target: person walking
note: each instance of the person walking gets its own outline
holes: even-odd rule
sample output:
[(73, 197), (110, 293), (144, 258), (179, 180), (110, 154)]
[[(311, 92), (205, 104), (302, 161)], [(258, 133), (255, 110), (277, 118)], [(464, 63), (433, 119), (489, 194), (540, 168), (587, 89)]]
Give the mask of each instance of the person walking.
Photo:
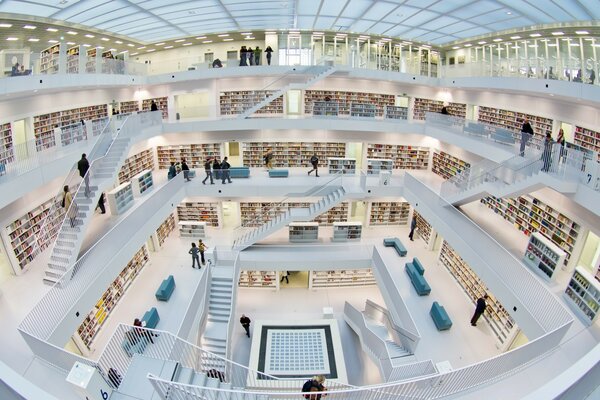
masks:
[(196, 262), (198, 265), (198, 269), (202, 268), (201, 267), (199, 256), (199, 249), (193, 241), (191, 244), (191, 248), (188, 253), (192, 255), (192, 268), (196, 269), (195, 268)]
[(288, 271), (281, 271), (281, 275), (280, 284), (285, 279), (287, 284), (289, 284), (289, 280), (288, 277), (289, 275)]
[(174, 178), (177, 174), (176, 165), (175, 167), (175, 162), (171, 162), (171, 164), (168, 170), (168, 180), (170, 180)]
[(221, 168), (222, 184), (226, 184), (227, 179), (228, 183), (232, 183), (231, 179), (230, 178), (230, 165), (227, 160), (228, 160), (228, 157), (224, 157), (224, 159), (220, 166)]
[(412, 241), (414, 241), (414, 234), (417, 224), (417, 219), (416, 215), (413, 214), (410, 227), (409, 239)]
[(220, 178), (221, 180), (221, 165), (218, 159), (216, 157), (213, 161), (212, 168), (213, 166), (213, 172), (215, 179), (219, 180)]
[(76, 221), (77, 211), (76, 204), (72, 204), (73, 200), (72, 194), (70, 193), (68, 185), (65, 185), (63, 194), (62, 205), (66, 212), (70, 220), (70, 225), (72, 228), (76, 226)]
[(552, 156), (554, 144), (554, 142), (551, 136), (550, 132), (547, 132), (544, 142), (544, 146), (541, 159), (542, 158), (543, 163), (542, 172), (549, 172), (552, 160)]
[(258, 66), (259, 65), (261, 64), (261, 56), (262, 50), (257, 45), (253, 52), (254, 54), (254, 64)]
[(200, 254), (200, 257), (202, 265), (205, 265), (205, 258), (204, 253), (206, 250), (206, 246), (203, 242), (202, 239), (199, 239), (198, 246), (198, 250)]
[(151, 101), (150, 110), (151, 112), (158, 111), (158, 107), (155, 101), (153, 100)]
[(211, 167), (213, 163), (213, 158), (208, 158), (204, 165), (204, 167), (206, 175), (205, 179), (201, 182), (204, 184), (206, 183), (206, 180), (210, 178), (210, 184), (214, 184), (213, 178), (213, 174), (211, 168)]
[(181, 161), (181, 168), (183, 172), (184, 175), (184, 179), (188, 182), (192, 180), (189, 177), (189, 172), (190, 170), (184, 158)]
[(98, 208), (101, 210), (101, 214), (105, 214), (106, 212), (104, 204), (105, 202), (105, 197), (104, 192), (102, 192), (98, 201), (96, 208), (97, 210)]
[(267, 61), (268, 65), (271, 65), (271, 60), (273, 51), (271, 47), (269, 46), (267, 46), (267, 48), (265, 50)]
[(263, 158), (265, 165), (267, 169), (268, 170), (272, 169), (272, 164), (273, 152), (271, 148), (268, 148), (266, 152), (263, 154)]
[(487, 298), (488, 300), (488, 295), (484, 293), (483, 297), (477, 299), (475, 312), (474, 313), (470, 321), (472, 326), (476, 326), (477, 322), (480, 317), (485, 311), (487, 306), (486, 301)]
[(243, 314), (242, 315), (240, 319), (240, 322), (243, 327), (245, 331), (247, 336), (250, 337), (250, 332), (249, 330), (251, 322), (250, 318)]
[(90, 165), (85, 153), (83, 153), (81, 159), (78, 161), (77, 166), (80, 175), (83, 179), (85, 183), (85, 196), (89, 198), (91, 193), (90, 194), (89, 183), (89, 175), (88, 173)]
[(318, 162), (319, 160), (316, 154), (312, 154), (314, 155), (310, 158), (310, 162), (312, 165), (313, 169), (307, 172), (309, 176), (311, 173), (311, 172), (315, 171), (316, 177), (319, 177), (318, 172)]
[(526, 119), (525, 118), (521, 129), (521, 138), (519, 154), (522, 158), (525, 154), (525, 148), (528, 142), (534, 134), (533, 128), (531, 126), (528, 120)]
[(239, 54), (240, 58), (240, 62), (239, 66), (247, 66), (246, 59), (247, 59), (246, 56), (247, 49), (246, 51), (246, 46), (241, 46), (241, 48)]

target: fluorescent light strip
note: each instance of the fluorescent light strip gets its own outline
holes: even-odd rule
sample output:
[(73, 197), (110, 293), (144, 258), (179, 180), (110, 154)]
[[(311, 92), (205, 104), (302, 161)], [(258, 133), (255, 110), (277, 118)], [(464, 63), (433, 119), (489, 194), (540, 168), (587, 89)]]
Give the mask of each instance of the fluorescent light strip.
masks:
[(96, 35), (89, 34), (85, 34), (85, 37), (88, 38), (94, 38), (95, 36)]
[(54, 28), (47, 28), (46, 31), (51, 32), (58, 32), (58, 29)]
[(22, 27), (25, 29), (33, 30), (36, 29), (36, 26), (30, 25), (26, 25)]
[(84, 45), (82, 46), (87, 48), (92, 46), (89, 44), (82, 44)]
[(186, 40), (184, 39), (179, 39), (174, 41), (176, 43), (184, 42)]
[(244, 32), (246, 33), (241, 33), (241, 35), (252, 35), (252, 32)]
[(171, 45), (169, 46), (165, 46), (164, 49), (170, 49), (174, 47)]
[(531, 37), (539, 37), (543, 36), (539, 33), (534, 33), (529, 35)]
[(227, 37), (230, 35), (228, 34), (219, 34), (218, 37)]
[(231, 38), (224, 38), (223, 41), (232, 41), (235, 39)]
[(71, 46), (77, 44), (74, 42), (67, 42), (66, 44)]
[(584, 30), (579, 30), (574, 32), (577, 34), (580, 35), (585, 35), (589, 34), (589, 32)]
[(29, 38), (28, 41), (31, 42), (39, 42), (40, 39), (36, 38)]
[(156, 51), (156, 49), (150, 49), (146, 52), (148, 53)]
[(185, 43), (181, 46), (189, 46), (193, 44), (190, 42), (186, 43)]
[(132, 56), (134, 56), (140, 54), (137, 52), (134, 53), (129, 54)]
[(455, 50), (460, 49), (460, 46), (454, 46), (451, 48)]
[(494, 40), (493, 38), (493, 42), (500, 42), (504, 39), (499, 38), (495, 38)]
[(463, 46), (467, 47), (471, 47), (473, 45), (469, 43), (470, 44), (466, 44)]
[(558, 32), (554, 32), (550, 33), (554, 36), (557, 36), (564, 35), (564, 32), (560, 31), (556, 31)]
[(208, 38), (205, 36), (200, 36), (195, 38), (198, 40), (202, 40)]
[(8, 28), (12, 27), (12, 24), (2, 23), (0, 24), (0, 28)]
[(117, 44), (122, 44), (123, 42), (118, 40), (114, 42)]
[(100, 39), (103, 41), (109, 41), (110, 39), (104, 37)]
[(19, 39), (17, 38), (13, 37), (9, 37), (5, 39), (8, 41), (16, 41)]
[(155, 46), (162, 46), (166, 44), (163, 42), (159, 42), (161, 43), (156, 43)]
[(211, 40), (206, 40), (202, 42), (202, 43), (206, 44), (214, 42)]
[(510, 39), (514, 40), (521, 39), (521, 36), (515, 35), (517, 36), (511, 36)]
[(48, 43), (54, 43), (52, 44), (57, 43), (60, 41), (56, 40), (48, 40)]
[(478, 44), (481, 45), (488, 43), (485, 41), (479, 41)]
[(253, 40), (256, 38), (254, 37), (245, 37), (244, 40)]
[(70, 35), (77, 35), (78, 33), (74, 31), (67, 31), (66, 33)]

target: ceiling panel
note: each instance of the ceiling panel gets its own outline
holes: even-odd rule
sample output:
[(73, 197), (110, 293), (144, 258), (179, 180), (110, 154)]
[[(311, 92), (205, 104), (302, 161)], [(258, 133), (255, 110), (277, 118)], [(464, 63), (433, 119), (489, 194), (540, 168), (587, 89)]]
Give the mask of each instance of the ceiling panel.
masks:
[(345, 17), (353, 18), (357, 19), (363, 17), (363, 13), (373, 4), (373, 0), (350, 0), (349, 4), (346, 7), (342, 12), (341, 15)]
[(338, 16), (344, 7), (347, 3), (347, 0), (322, 0), (322, 6), (320, 12), (321, 15)]
[(333, 17), (329, 17), (321, 16), (320, 18), (319, 16), (315, 22), (314, 28), (317, 29), (333, 29), (333, 25), (337, 18)]

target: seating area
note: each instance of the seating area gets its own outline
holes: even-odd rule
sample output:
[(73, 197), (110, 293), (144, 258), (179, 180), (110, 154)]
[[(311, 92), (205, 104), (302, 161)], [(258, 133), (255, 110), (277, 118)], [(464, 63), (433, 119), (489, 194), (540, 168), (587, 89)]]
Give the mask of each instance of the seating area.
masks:
[(155, 294), (156, 299), (160, 301), (168, 301), (170, 298), (175, 288), (175, 282), (173, 276), (169, 275), (161, 284), (157, 290)]
[(425, 271), (424, 267), (418, 259), (417, 257), (414, 257), (412, 262), (409, 263), (412, 264), (416, 270), (420, 275), (424, 275)]
[(396, 238), (384, 238), (383, 243), (385, 247), (394, 247), (397, 253), (402, 257), (406, 256), (407, 252), (406, 248), (404, 246), (399, 239), (400, 238), (394, 237)]
[(286, 169), (272, 169), (270, 170), (269, 171), (269, 177), (288, 177), (289, 173), (290, 172)]
[(412, 284), (416, 291), (419, 296), (429, 295), (431, 289), (429, 285), (425, 279), (423, 275), (418, 272), (413, 263), (405, 263), (405, 269), (410, 279)]
[(435, 324), (438, 331), (447, 330), (451, 328), (452, 322), (447, 313), (444, 307), (440, 305), (437, 301), (434, 301), (430, 310), (430, 314)]
[(159, 320), (160, 322), (160, 317), (155, 307), (152, 307), (151, 309), (146, 312), (142, 318), (142, 322), (145, 322), (145, 327), (151, 329), (155, 329), (158, 324)]
[(515, 139), (513, 136), (512, 132), (505, 129), (500, 128), (496, 128), (494, 132), (491, 135), (491, 139), (497, 142), (505, 144), (509, 144), (511, 145), (515, 143)]
[(250, 174), (250, 170), (249, 167), (230, 167), (230, 178), (249, 178)]

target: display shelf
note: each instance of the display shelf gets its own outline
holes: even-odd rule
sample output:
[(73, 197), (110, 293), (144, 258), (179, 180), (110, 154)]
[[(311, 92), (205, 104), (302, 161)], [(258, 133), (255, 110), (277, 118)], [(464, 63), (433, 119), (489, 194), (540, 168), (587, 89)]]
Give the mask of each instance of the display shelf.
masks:
[(59, 72), (60, 44), (56, 44), (42, 51), (40, 57), (40, 73), (45, 74), (55, 74)]
[(140, 152), (129, 157), (124, 161), (123, 165), (120, 170), (118, 175), (119, 183), (123, 183), (128, 181), (132, 179), (132, 177), (141, 172), (147, 170), (154, 170), (154, 160), (153, 149), (148, 149)]
[[(267, 90), (254, 90), (250, 91), (234, 91), (220, 92), (219, 100), (220, 106), (220, 115), (235, 115), (244, 113), (247, 109), (251, 108), (256, 104), (262, 101), (275, 93), (275, 91)], [(283, 94), (258, 110), (255, 114), (283, 114), (284, 110), (283, 103)]]
[(131, 284), (137, 277), (143, 268), (148, 264), (149, 260), (148, 254), (145, 244), (133, 257), (107, 289), (91, 311), (90, 311), (77, 330), (77, 335), (85, 347), (84, 351), (89, 351), (94, 340), (101, 329), (105, 321), (126, 292)]
[[(62, 224), (64, 216), (64, 209), (61, 205), (62, 201), (62, 194), (42, 203), (15, 220), (5, 228), (6, 234), (12, 250), (12, 255), (15, 261), (21, 270), (35, 258), (42, 251), (52, 244)], [(45, 231), (44, 235), (37, 236), (48, 215), (50, 210), (54, 205), (56, 212), (46, 223)]]
[(337, 222), (333, 224), (333, 236), (332, 241), (357, 241), (361, 239), (362, 231), (362, 222)]
[(117, 215), (123, 213), (133, 205), (134, 197), (131, 182), (126, 182), (107, 192), (106, 194), (106, 198), (112, 215)]
[(435, 241), (435, 236), (436, 236), (435, 232), (429, 223), (415, 210), (413, 210), (414, 215), (416, 216), (417, 230), (416, 232), (418, 236), (420, 236), (428, 246), (430, 249), (433, 245), (433, 241)]
[(293, 222), (289, 224), (289, 241), (294, 243), (299, 242), (313, 242), (318, 241), (318, 234), (319, 224), (316, 222)]
[(391, 105), (386, 105), (385, 108), (385, 113), (384, 115), (386, 119), (398, 119), (407, 120), (408, 118), (408, 107), (395, 106)]
[(304, 93), (304, 98), (305, 114), (313, 114), (313, 104), (320, 102), (329, 102), (338, 106), (338, 111), (340, 115), (349, 115), (351, 112), (351, 104), (356, 103), (373, 105), (374, 111), (374, 116), (381, 117), (386, 106), (393, 106), (395, 103), (395, 95), (391, 94), (367, 93), (357, 92), (335, 91), (313, 90), (306, 90)]
[(95, 48), (91, 48), (86, 51), (87, 60), (86, 58), (86, 73), (96, 73), (96, 59), (97, 49)]
[(344, 287), (376, 285), (377, 283), (371, 268), (367, 269), (334, 270), (328, 271), (310, 271), (310, 288), (315, 289), (321, 288)]
[(379, 225), (406, 225), (408, 222), (408, 217), (410, 210), (410, 206), (408, 202), (370, 202), (369, 224), (374, 226)]
[(351, 117), (364, 118), (375, 118), (376, 114), (376, 107), (374, 104), (364, 103), (360, 103), (352, 102), (350, 105), (350, 113)]
[(65, 146), (85, 140), (87, 140), (87, 131), (86, 126), (79, 121), (79, 122), (74, 123), (66, 126), (62, 126), (60, 134), (61, 146)]
[(524, 119), (528, 119), (532, 126), (537, 136), (544, 137), (547, 133), (552, 134), (552, 129), (553, 123), (552, 119), (524, 113), (489, 107), (479, 106), (478, 121), (497, 126), (503, 127), (515, 132), (520, 132)]
[(600, 161), (600, 132), (578, 126), (576, 126), (574, 133), (574, 143), (587, 149), (597, 153)]
[(598, 315), (600, 308), (600, 282), (597, 281), (594, 276), (584, 269), (583, 267), (577, 266), (573, 274), (565, 291), (565, 295), (568, 300), (567, 302), (582, 318), (586, 323), (590, 324), (594, 323)]
[(319, 165), (324, 166), (329, 158), (338, 157), (345, 157), (346, 153), (346, 143), (322, 142), (243, 142), (243, 165), (251, 167), (261, 167), (265, 166), (263, 157), (267, 150), (271, 148), (273, 155), (272, 164), (274, 168), (293, 167), (310, 167), (310, 157), (316, 154), (319, 159)]
[(134, 196), (141, 196), (149, 190), (154, 186), (153, 176), (151, 170), (145, 170), (132, 177), (131, 183), (132, 189)]
[[(445, 105), (443, 101), (421, 98), (415, 98), (414, 106), (413, 111), (413, 120), (425, 120), (426, 114), (428, 112), (440, 113)], [(451, 102), (446, 105), (446, 107), (450, 115), (459, 117), (466, 118), (466, 104), (460, 103), (455, 103)]]
[(218, 227), (221, 225), (220, 220), (220, 207), (219, 203), (185, 202), (177, 206), (178, 221), (193, 221), (204, 222), (211, 227)]
[(574, 249), (575, 244), (579, 236), (581, 229), (580, 224), (536, 198), (528, 195), (524, 195), (514, 199), (505, 199), (497, 198), (492, 196), (482, 199), (481, 202), (498, 214), (511, 223), (518, 229), (528, 236), (533, 232), (539, 232), (549, 239), (562, 250), (567, 253), (563, 264), (567, 265)]
[(448, 179), (461, 172), (465, 170), (470, 168), (470, 163), (464, 161), (457, 157), (451, 155), (443, 151), (437, 150), (433, 153), (432, 171), (445, 179)]
[(316, 101), (312, 103), (312, 116), (339, 116), (339, 103), (334, 103), (330, 101)]
[(562, 266), (566, 257), (566, 253), (544, 236), (538, 232), (533, 232), (530, 236), (529, 242), (525, 252), (523, 260), (526, 265), (546, 279), (554, 279), (557, 266)]
[(175, 219), (173, 214), (170, 214), (163, 222), (156, 231), (159, 246), (163, 246), (162, 245), (166, 239), (175, 228)]
[(384, 144), (373, 144), (369, 143), (367, 146), (367, 159), (389, 159), (394, 161), (394, 169), (427, 169), (429, 162), (429, 148), (425, 147), (404, 145)]
[(145, 111), (150, 111), (151, 107), (152, 100), (154, 100), (159, 110), (161, 111), (163, 120), (164, 119), (168, 119), (168, 97), (159, 97), (155, 98), (145, 99), (142, 102), (142, 110)]
[(468, 265), (455, 251), (444, 239), (442, 245), (439, 260), (447, 269), (453, 277), (465, 292), (474, 305), (477, 300), (486, 294), (490, 297), (486, 300), (487, 306), (486, 311), (483, 315), (501, 345), (506, 346), (512, 341), (517, 330), (517, 327), (515, 322), (505, 309)]
[(378, 175), (382, 171), (392, 171), (394, 166), (394, 161), (390, 159), (377, 159), (367, 158), (367, 174), (372, 175)]
[(206, 236), (206, 228), (207, 224), (206, 222), (190, 221), (180, 221), (178, 224), (179, 229), (180, 237), (205, 238)]
[(212, 157), (221, 159), (222, 147), (222, 143), (207, 143), (203, 144), (187, 144), (181, 145), (157, 146), (158, 164), (159, 169), (168, 169), (171, 162), (179, 162), (184, 158), (191, 169), (198, 168), (203, 168), (207, 158)]
[(276, 271), (240, 271), (240, 277), (238, 283), (238, 287), (265, 288), (276, 289), (278, 286), (278, 275)]
[[(241, 225), (244, 227), (257, 227), (275, 218), (276, 216), (285, 212), (291, 208), (306, 208), (315, 203), (307, 202), (288, 202), (284, 203), (268, 202), (241, 202), (240, 207)], [(349, 210), (348, 202), (343, 202), (316, 217), (312, 222), (316, 222), (321, 226), (330, 226), (337, 222), (343, 222), (347, 221)]]
[(76, 47), (72, 47), (67, 50), (67, 73), (78, 73), (79, 71), (79, 67), (80, 47), (78, 46), (74, 46)]
[(120, 102), (119, 106), (119, 110), (121, 114), (125, 114), (130, 113), (137, 112), (140, 110), (139, 105), (139, 101), (135, 100), (133, 101), (126, 101)]
[(328, 170), (329, 174), (336, 174), (340, 173), (345, 174), (356, 174), (356, 158), (330, 157), (328, 160)]
[[(15, 161), (14, 146), (12, 138), (12, 134), (11, 123), (0, 124), (0, 163), (4, 166), (14, 161)], [(1, 176), (4, 172), (0, 171)]]

